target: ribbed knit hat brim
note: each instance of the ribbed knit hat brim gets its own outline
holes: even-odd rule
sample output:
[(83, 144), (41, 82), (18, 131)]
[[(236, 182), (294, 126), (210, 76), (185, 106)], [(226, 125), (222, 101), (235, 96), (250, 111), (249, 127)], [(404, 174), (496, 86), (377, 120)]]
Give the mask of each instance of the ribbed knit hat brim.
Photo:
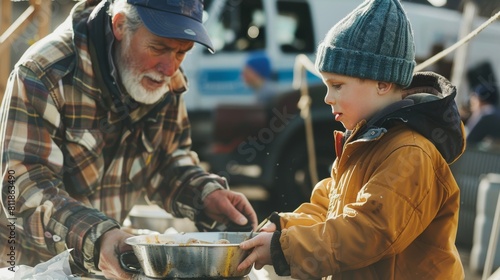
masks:
[(320, 45), (317, 54), (317, 60), (318, 70), (326, 72), (330, 72), (344, 75), (381, 81), (393, 82), (403, 86), (407, 86), (411, 83), (415, 62), (404, 59), (380, 55), (364, 52), (334, 47), (332, 46)]
[(411, 82), (415, 65), (415, 48), (411, 26), (406, 14), (398, 0), (367, 0), (334, 26), (330, 30), (322, 43), (318, 47), (316, 62), (316, 68), (320, 71), (380, 81), (393, 82), (407, 87)]

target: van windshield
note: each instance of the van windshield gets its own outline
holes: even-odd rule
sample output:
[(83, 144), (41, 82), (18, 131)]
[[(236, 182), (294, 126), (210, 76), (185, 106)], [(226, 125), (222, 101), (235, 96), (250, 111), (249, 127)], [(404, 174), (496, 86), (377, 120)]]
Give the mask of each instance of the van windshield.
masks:
[[(205, 0), (205, 10), (215, 14), (208, 16), (207, 12), (205, 19), (211, 17), (210, 23), (206, 26), (217, 53), (228, 52), (250, 51), (266, 49), (270, 43), (268, 40), (277, 43), (281, 51), (286, 54), (307, 53), (314, 53), (317, 38), (314, 38), (314, 28), (312, 20), (311, 7), (312, 0), (275, 0), (266, 2), (270, 0)], [(404, 3), (412, 3), (429, 7), (437, 7), (434, 9), (449, 9), (461, 12), (465, 0), (400, 0)], [(500, 0), (468, 0), (477, 3), (479, 16), (490, 17), (493, 11), (497, 11)], [(267, 9), (270, 3), (276, 4), (276, 15), (270, 15)]]
[[(215, 13), (216, 19), (212, 18), (211, 24), (206, 25), (215, 48), (216, 52), (226, 52), (249, 51), (264, 49), (268, 46), (266, 34), (269, 31), (271, 19), (272, 21), (273, 41), (277, 42), (279, 46), (284, 53), (310, 53), (314, 52), (315, 46), (315, 41), (309, 4), (307, 1), (287, 0), (280, 0), (276, 1), (276, 5), (277, 15), (270, 19), (268, 14), (265, 9), (263, 0), (251, 0), (225, 1), (215, 2), (212, 0), (204, 2), (208, 11), (219, 10)], [(224, 3), (223, 9), (211, 9), (211, 5), (219, 5), (213, 3)]]
[[(209, 24), (207, 28), (215, 48), (216, 52), (223, 51), (248, 51), (266, 48), (266, 28), (267, 22), (262, 0), (241, 0), (239, 1), (226, 1), (223, 8), (218, 15), (218, 18)], [(207, 8), (210, 12), (210, 7), (213, 1), (206, 1)]]

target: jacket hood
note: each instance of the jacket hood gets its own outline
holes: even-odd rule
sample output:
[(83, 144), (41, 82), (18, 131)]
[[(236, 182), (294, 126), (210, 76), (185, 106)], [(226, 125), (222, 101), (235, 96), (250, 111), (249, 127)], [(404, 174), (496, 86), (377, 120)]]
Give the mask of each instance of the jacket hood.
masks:
[(444, 158), (449, 164), (455, 161), (463, 152), (465, 148), (465, 132), (458, 109), (454, 99), (456, 95), (456, 88), (445, 78), (433, 72), (419, 72), (414, 75), (412, 82), (405, 92), (403, 100), (389, 106), (370, 119), (367, 124), (366, 129), (379, 127), (388, 128), (396, 123), (402, 122), (428, 139), (434, 144)]

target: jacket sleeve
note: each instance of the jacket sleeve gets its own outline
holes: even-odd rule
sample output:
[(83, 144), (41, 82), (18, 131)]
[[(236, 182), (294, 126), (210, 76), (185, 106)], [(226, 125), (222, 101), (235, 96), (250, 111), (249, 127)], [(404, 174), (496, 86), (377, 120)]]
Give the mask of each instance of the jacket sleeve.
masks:
[(280, 242), (280, 238), (281, 234), (286, 232), (288, 228), (299, 225), (302, 226), (311, 226), (325, 221), (326, 214), (328, 209), (329, 201), (328, 193), (332, 182), (332, 178), (327, 178), (318, 183), (313, 190), (310, 203), (304, 203), (297, 208), (293, 213), (279, 213), (279, 215), (274, 212), (269, 218), (271, 222), (276, 223), (277, 230), (273, 235), (271, 242), (271, 256), (274, 269), (277, 275), (282, 276), (290, 276), (290, 267), (284, 255)]
[(1, 108), (2, 127), (0, 136), (2, 159), (1, 172), (16, 175), (13, 181), (15, 196), (7, 196), (7, 175), (3, 179), (2, 199), (3, 205), (14, 204), (7, 213), (16, 219), (16, 225), (33, 238), (27, 242), (22, 242), (26, 249), (38, 252), (42, 255), (55, 255), (69, 248), (74, 248), (72, 254), (75, 262), (88, 268), (94, 268), (94, 244), (101, 234), (112, 228), (119, 227), (118, 223), (87, 205), (69, 196), (62, 182), (64, 158), (62, 150), (56, 143), (55, 139), (62, 137), (57, 131), (61, 123), (61, 117), (48, 89), (36, 74), (25, 67), (19, 66), (11, 73)]
[[(281, 248), (290, 267), (292, 277), (303, 279), (331, 275), (343, 271), (363, 268), (380, 260), (387, 256), (400, 253), (421, 234), (434, 218), (440, 206), (449, 196), (436, 174), (437, 167), (427, 152), (416, 146), (407, 146), (398, 149), (377, 165), (373, 173), (361, 188), (353, 202), (344, 204), (341, 215), (326, 217), (326, 221), (314, 224), (296, 225), (284, 230), (280, 237)], [(340, 196), (331, 199), (347, 199)]]
[(297, 225), (311, 225), (324, 222), (325, 220), (329, 204), (329, 189), (332, 183), (332, 178), (327, 178), (317, 183), (315, 187), (312, 192), (310, 202), (301, 204), (294, 212), (290, 213), (281, 213), (279, 214), (281, 218), (280, 223), (280, 228), (285, 229)]
[[(197, 154), (191, 150), (191, 146), (190, 125), (182, 93), (185, 90), (178, 90), (176, 100), (177, 115), (175, 119), (176, 124), (176, 128), (173, 134), (175, 145), (169, 145), (166, 143), (164, 148), (166, 152), (167, 156), (165, 163), (161, 166), (158, 175), (160, 177), (152, 181), (158, 180), (162, 182), (158, 187), (159, 199), (158, 203), (164, 206), (165, 210), (177, 217), (186, 217), (192, 220), (198, 219), (203, 208), (203, 199), (215, 190), (229, 189), (226, 179), (215, 174), (211, 174), (207, 172), (200, 166)], [(169, 139), (172, 135), (164, 138)]]

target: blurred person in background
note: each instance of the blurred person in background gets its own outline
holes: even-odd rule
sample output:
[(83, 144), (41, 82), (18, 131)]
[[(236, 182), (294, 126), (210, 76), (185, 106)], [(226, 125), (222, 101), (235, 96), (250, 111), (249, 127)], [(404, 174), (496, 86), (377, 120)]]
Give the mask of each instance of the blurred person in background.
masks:
[[(70, 248), (74, 267), (83, 270), (101, 270), (106, 278), (125, 279), (132, 277), (120, 268), (118, 257), (119, 253), (133, 249), (124, 241), (132, 235), (119, 228), (142, 193), (176, 217), (187, 217), (201, 225), (218, 223), (257, 226), (257, 217), (247, 198), (243, 194), (230, 191), (225, 179), (202, 169), (195, 153), (191, 151), (190, 125), (183, 95), (189, 85), (179, 65), (197, 42), (213, 51), (212, 43), (202, 24), (203, 0), (153, 1), (139, 0), (102, 1), (95, 7), (82, 0), (74, 6), (68, 19), (51, 34), (34, 44), (17, 63), (10, 76), (0, 112), (1, 120), (0, 135), (3, 181), (0, 214), (0, 226), (0, 239), (15, 241), (15, 265), (36, 265)], [(12, 247), (1, 246), (0, 267), (11, 266), (9, 254)]]
[(256, 96), (257, 103), (263, 105), (269, 104), (274, 97), (276, 93), (276, 86), (273, 80), (273, 73), (270, 60), (265, 52), (254, 52), (248, 56), (242, 71), (242, 76), (245, 83), (248, 86), (253, 90)]
[(496, 149), (500, 150), (500, 110), (498, 107), (499, 96), (498, 87), (494, 85), (481, 83), (474, 88), (470, 95), (470, 110), (471, 114), (466, 123), (467, 139), (467, 145), (479, 145), (479, 148), (484, 149)]

